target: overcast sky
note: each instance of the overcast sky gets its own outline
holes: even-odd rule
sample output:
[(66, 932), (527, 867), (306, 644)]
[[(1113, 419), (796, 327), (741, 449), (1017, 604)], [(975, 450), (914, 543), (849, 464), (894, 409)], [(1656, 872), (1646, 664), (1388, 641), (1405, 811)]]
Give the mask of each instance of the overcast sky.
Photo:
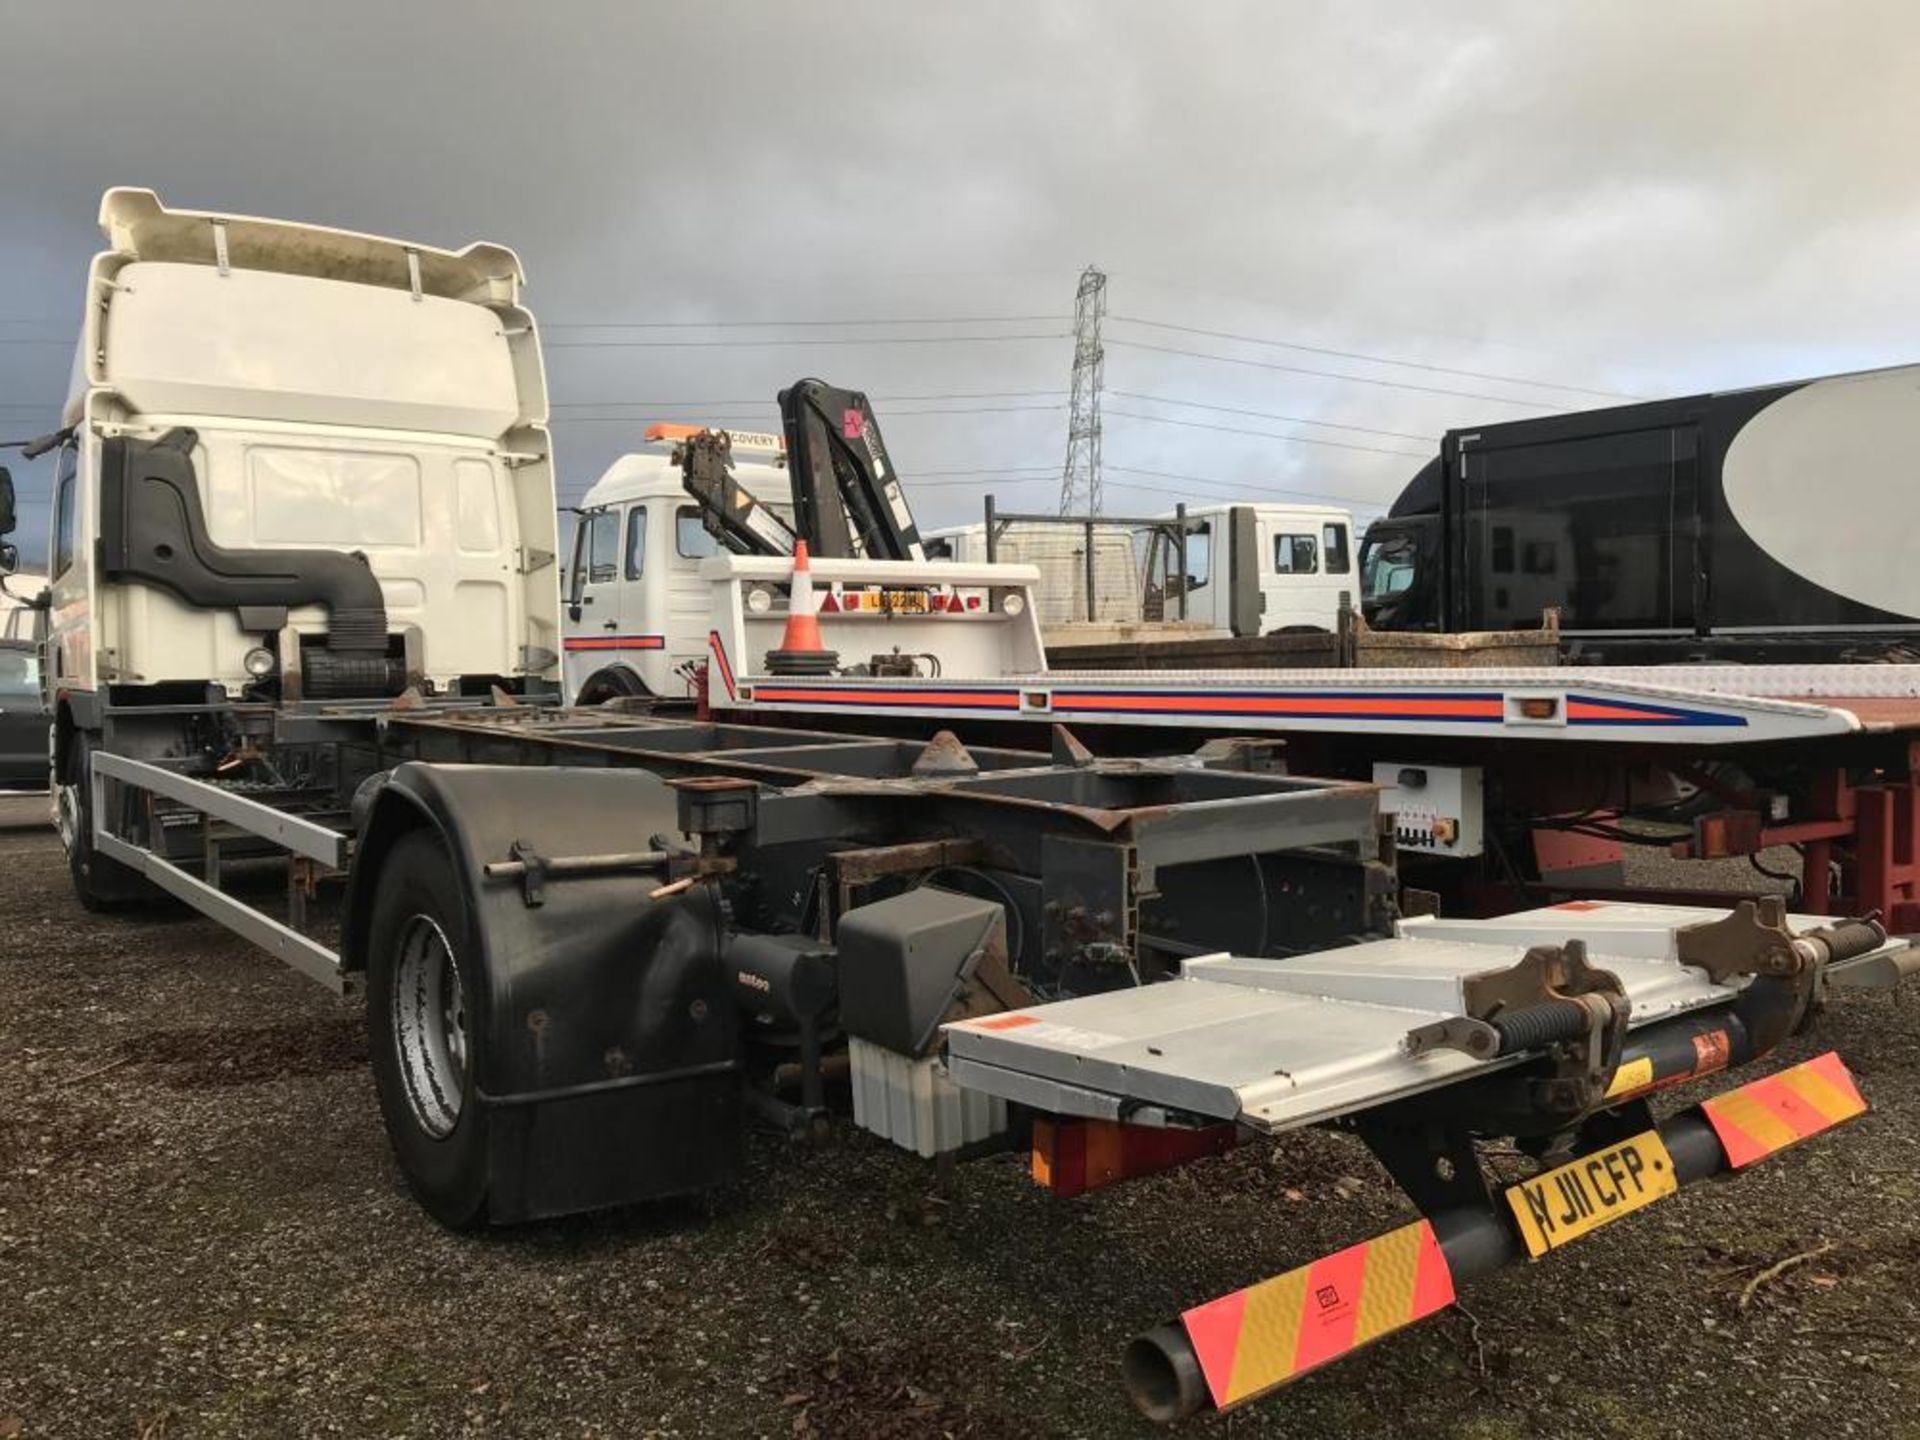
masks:
[[(1224, 494), (1344, 498), (1363, 514), (1381, 509), (1447, 426), (1913, 359), (1920, 325), (1920, 5), (1827, 3), (1296, 3), (711, 3), (130, 3), (6, 0), (0, 62), (0, 403), (7, 439), (55, 425), (101, 189), (148, 185), (174, 205), (303, 219), (448, 245), (495, 239), (520, 251), (546, 336), (563, 498), (575, 495), (654, 418), (774, 427), (773, 391), (803, 373), (870, 391), (926, 526), (975, 518), (988, 489), (1007, 507), (1052, 508), (1059, 492), (1074, 280), (1088, 262), (1108, 270), (1107, 510), (1137, 513)], [(44, 467), (17, 464), (28, 562), (44, 559)], [(666, 328), (658, 322), (858, 321), (939, 323)]]

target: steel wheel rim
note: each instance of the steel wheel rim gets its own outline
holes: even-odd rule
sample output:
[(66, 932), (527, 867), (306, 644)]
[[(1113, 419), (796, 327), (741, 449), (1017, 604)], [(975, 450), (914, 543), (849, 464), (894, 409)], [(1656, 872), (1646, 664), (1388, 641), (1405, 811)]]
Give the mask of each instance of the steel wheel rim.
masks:
[(55, 816), (56, 830), (65, 852), (70, 856), (74, 853), (81, 832), (80, 798), (78, 784), (62, 784), (56, 787), (55, 802)]
[(445, 1139), (458, 1124), (464, 1101), (468, 1060), (465, 987), (452, 948), (439, 924), (427, 915), (413, 915), (403, 926), (391, 989), (392, 1035), (403, 1091), (415, 1123), (432, 1139)]

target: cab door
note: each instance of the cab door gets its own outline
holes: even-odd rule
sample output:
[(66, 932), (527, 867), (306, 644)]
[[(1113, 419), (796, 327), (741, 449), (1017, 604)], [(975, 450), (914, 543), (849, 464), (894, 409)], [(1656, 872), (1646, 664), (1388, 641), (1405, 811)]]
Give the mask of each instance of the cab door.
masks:
[(1347, 521), (1329, 521), (1320, 516), (1283, 513), (1261, 520), (1261, 556), (1267, 567), (1265, 626), (1266, 631), (1331, 631), (1337, 627), (1340, 592), (1352, 588), (1351, 536)]
[(721, 546), (707, 529), (697, 506), (689, 504), (661, 505), (662, 515), (671, 517), (662, 548), (670, 568), (666, 589), (667, 619), (664, 642), (669, 666), (700, 662), (706, 654), (708, 635), (714, 624), (713, 583), (701, 576), (701, 562), (721, 551)]
[(566, 693), (572, 699), (591, 676), (618, 658), (612, 653), (620, 648), (622, 587), (620, 572), (621, 508), (603, 508), (582, 513), (576, 527), (564, 640)]

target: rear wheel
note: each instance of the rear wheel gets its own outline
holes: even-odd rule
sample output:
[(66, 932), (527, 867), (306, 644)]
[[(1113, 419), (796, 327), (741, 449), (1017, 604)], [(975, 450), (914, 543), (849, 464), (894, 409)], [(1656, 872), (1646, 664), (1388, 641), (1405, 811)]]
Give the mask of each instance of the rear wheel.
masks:
[(418, 830), (399, 839), (383, 862), (370, 916), (367, 985), (370, 1058), (386, 1130), (410, 1189), (434, 1218), (453, 1229), (465, 1229), (485, 1221), (487, 1210), (487, 1117), (478, 1099), (477, 1072), (484, 1032), (483, 989), (454, 865), (436, 835)]
[(609, 667), (593, 674), (582, 686), (575, 703), (584, 706), (602, 704), (614, 699), (643, 697), (649, 693), (647, 687), (632, 671), (622, 667)]
[(127, 865), (99, 854), (95, 848), (92, 794), (92, 759), (98, 744), (86, 731), (75, 734), (54, 793), (55, 824), (65, 851), (75, 894), (84, 908), (97, 913), (121, 908), (156, 897), (161, 893)]

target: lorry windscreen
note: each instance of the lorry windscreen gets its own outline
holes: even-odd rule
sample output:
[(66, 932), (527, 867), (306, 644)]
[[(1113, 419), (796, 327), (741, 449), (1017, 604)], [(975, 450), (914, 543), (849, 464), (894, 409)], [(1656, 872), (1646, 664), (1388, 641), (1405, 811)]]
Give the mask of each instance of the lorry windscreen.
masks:
[(1361, 563), (1363, 604), (1369, 606), (1390, 600), (1410, 589), (1415, 578), (1417, 566), (1417, 547), (1411, 534), (1396, 531), (1377, 537), (1370, 535), (1363, 540)]

